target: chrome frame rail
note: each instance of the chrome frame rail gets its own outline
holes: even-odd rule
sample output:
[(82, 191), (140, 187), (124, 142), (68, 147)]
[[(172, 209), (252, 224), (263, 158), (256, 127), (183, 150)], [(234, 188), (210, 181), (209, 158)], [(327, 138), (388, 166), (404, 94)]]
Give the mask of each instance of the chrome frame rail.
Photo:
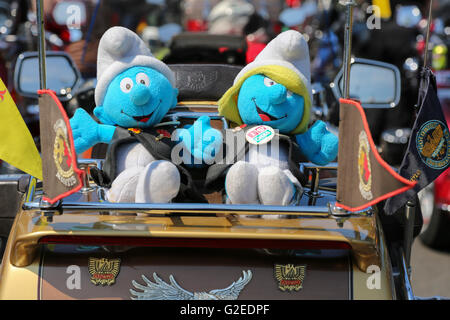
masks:
[[(191, 203), (179, 203), (161, 204), (137, 203), (83, 202), (71, 202), (65, 201), (61, 204), (61, 208), (65, 210), (105, 211), (132, 211), (138, 213), (154, 213), (158, 214), (177, 213), (227, 213), (253, 215), (278, 214), (297, 216), (303, 216), (326, 217), (330, 216), (329, 208), (324, 206), (317, 207), (305, 206), (273, 206), (251, 205), (215, 204)], [(24, 203), (23, 208), (26, 210), (37, 210), (42, 209), (40, 202), (36, 201)]]

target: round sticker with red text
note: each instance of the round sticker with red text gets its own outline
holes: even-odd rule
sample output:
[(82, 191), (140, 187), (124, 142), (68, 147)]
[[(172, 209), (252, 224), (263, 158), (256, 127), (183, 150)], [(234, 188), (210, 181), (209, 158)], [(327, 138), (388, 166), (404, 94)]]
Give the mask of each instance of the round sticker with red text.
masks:
[(250, 144), (259, 145), (266, 144), (270, 142), (273, 138), (275, 136), (275, 132), (274, 129), (269, 126), (263, 125), (253, 127), (246, 132), (246, 139)]

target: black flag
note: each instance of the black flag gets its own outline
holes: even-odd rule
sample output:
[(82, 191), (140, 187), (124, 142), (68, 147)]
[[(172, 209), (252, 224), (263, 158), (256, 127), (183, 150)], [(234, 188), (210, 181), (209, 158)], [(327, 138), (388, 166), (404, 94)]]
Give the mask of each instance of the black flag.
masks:
[(384, 209), (386, 214), (390, 215), (394, 213), (403, 206), (410, 200), (414, 199), (418, 192), (424, 188), (432, 182), (449, 167), (450, 159), (450, 140), (449, 129), (437, 95), (437, 89), (435, 76), (429, 68), (424, 68), (421, 75), (422, 76), (418, 99), (420, 108), (413, 127), (408, 147), (399, 170), (401, 176), (411, 181), (418, 181), (415, 187), (386, 201)]

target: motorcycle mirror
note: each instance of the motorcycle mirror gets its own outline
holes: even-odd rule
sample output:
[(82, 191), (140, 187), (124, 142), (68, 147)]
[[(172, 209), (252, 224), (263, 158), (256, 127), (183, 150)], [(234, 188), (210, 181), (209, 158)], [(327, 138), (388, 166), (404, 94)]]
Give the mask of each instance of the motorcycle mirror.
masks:
[[(47, 67), (47, 88), (54, 91), (61, 101), (67, 101), (71, 99), (75, 90), (79, 85), (81, 75), (69, 55), (63, 52), (56, 52), (46, 51)], [(39, 77), (39, 61), (38, 52), (26, 52), (19, 55), (16, 64), (14, 76), (14, 84), (17, 92), (23, 96), (33, 98), (38, 98), (37, 92), (40, 88)]]
[[(401, 90), (401, 84), (400, 73), (397, 67), (391, 64), (368, 59), (352, 58), (350, 70), (350, 98), (360, 101), (364, 108), (393, 108), (399, 103)], [(338, 99), (343, 97), (343, 69), (341, 69), (334, 80), (330, 85), (336, 98)]]

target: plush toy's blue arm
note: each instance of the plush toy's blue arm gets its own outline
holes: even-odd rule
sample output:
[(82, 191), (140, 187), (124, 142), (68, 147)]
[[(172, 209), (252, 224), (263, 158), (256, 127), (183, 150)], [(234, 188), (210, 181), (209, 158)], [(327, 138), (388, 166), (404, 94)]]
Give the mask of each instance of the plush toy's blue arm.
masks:
[(89, 114), (82, 108), (78, 108), (70, 121), (70, 125), (72, 129), (76, 153), (80, 154), (87, 150), (93, 146), (98, 143), (109, 143), (112, 139), (116, 126), (100, 124), (93, 120)]
[(193, 167), (200, 167), (206, 164), (212, 164), (221, 147), (223, 140), (221, 132), (211, 127), (210, 122), (210, 118), (207, 116), (202, 116), (195, 121), (193, 125), (185, 127), (185, 130), (180, 134), (181, 142), (184, 146), (185, 150), (188, 150), (192, 156), (193, 160), (195, 161)]
[(305, 133), (296, 136), (296, 139), (302, 151), (309, 160), (314, 163), (320, 165), (325, 165), (332, 161), (336, 158), (338, 151), (338, 137), (328, 131), (326, 124), (322, 121), (316, 121), (312, 127)]

